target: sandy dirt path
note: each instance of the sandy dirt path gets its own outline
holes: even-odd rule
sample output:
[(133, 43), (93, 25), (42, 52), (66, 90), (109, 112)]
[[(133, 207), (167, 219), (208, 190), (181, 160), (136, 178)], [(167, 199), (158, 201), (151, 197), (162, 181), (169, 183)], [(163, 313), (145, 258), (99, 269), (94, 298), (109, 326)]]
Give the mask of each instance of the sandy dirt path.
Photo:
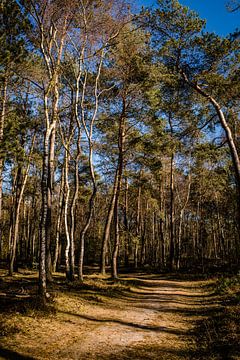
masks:
[(50, 319), (43, 319), (37, 323), (28, 322), (29, 331), (15, 335), (7, 344), (3, 344), (3, 349), (0, 355), (0, 359), (14, 359), (14, 353), (17, 359), (74, 359), (84, 360), (97, 359), (101, 360), (110, 359), (156, 359), (160, 360), (189, 359), (198, 359), (194, 334), (196, 327), (197, 321), (202, 319), (205, 310), (212, 306), (212, 299), (204, 287), (204, 282), (175, 280), (171, 278), (147, 275), (134, 276), (134, 282), (137, 286), (115, 297), (106, 296), (98, 303), (86, 304), (82, 307), (79, 303), (79, 295), (72, 293), (72, 298), (75, 305), (67, 310), (61, 311), (61, 298), (56, 316)]

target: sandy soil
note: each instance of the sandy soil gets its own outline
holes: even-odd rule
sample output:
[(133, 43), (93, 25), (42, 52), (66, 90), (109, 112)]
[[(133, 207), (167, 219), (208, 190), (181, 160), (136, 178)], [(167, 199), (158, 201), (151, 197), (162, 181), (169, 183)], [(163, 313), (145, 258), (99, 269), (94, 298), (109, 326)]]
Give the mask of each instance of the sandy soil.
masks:
[[(0, 339), (1, 343), (0, 350), (0, 359), (81, 359), (85, 360), (92, 359), (102, 360), (107, 359), (156, 359), (160, 360), (189, 359), (197, 359), (198, 356), (194, 333), (197, 323), (204, 315), (205, 310), (215, 305), (203, 282), (197, 281), (184, 281), (160, 276), (139, 274), (131, 277), (131, 281), (137, 285), (123, 293), (111, 296), (103, 293), (100, 297), (93, 295), (91, 301), (82, 298), (80, 292), (71, 291), (68, 295), (57, 295), (55, 300), (58, 313), (49, 317), (20, 316), (12, 317), (11, 321), (24, 330), (5, 338)], [(130, 277), (123, 279), (130, 282)]]

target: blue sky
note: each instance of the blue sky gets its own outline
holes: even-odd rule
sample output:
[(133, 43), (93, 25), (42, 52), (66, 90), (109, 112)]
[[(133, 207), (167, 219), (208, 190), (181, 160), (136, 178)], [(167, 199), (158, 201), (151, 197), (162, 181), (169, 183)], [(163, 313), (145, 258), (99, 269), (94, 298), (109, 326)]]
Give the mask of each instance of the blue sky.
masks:
[[(222, 36), (226, 35), (233, 31), (237, 28), (240, 28), (240, 11), (233, 13), (229, 13), (226, 9), (226, 4), (227, 0), (180, 0), (180, 4), (187, 6), (191, 9), (196, 11), (200, 16), (202, 18), (207, 20), (206, 31), (214, 32)], [(139, 6), (148, 6), (156, 4), (157, 0), (136, 0)]]

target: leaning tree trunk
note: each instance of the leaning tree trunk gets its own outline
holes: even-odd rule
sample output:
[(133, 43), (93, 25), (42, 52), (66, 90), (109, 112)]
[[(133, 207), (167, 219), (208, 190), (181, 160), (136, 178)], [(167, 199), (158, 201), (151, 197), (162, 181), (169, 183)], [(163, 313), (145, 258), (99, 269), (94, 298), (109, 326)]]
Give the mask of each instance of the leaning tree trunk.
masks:
[[(225, 132), (227, 140), (228, 145), (230, 150), (232, 161), (235, 172), (235, 179), (237, 187), (237, 194), (238, 192), (237, 200), (238, 212), (237, 219), (237, 223), (238, 233), (240, 233), (240, 161), (238, 152), (236, 144), (235, 144), (231, 129), (228, 124), (226, 120), (225, 116), (221, 107), (214, 97), (209, 94), (197, 84), (191, 82), (184, 71), (181, 70), (181, 73), (186, 83), (202, 96), (208, 100), (213, 106), (216, 111), (222, 127)], [(240, 249), (240, 237), (237, 248), (238, 258), (239, 260)]]

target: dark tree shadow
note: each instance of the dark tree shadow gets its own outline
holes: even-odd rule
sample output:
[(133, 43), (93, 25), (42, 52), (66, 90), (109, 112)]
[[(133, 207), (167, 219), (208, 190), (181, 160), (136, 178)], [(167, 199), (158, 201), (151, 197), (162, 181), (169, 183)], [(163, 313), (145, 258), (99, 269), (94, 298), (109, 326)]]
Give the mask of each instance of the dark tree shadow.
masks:
[(131, 327), (138, 329), (149, 331), (160, 332), (165, 332), (170, 333), (176, 335), (185, 335), (186, 333), (185, 331), (179, 330), (178, 329), (159, 326), (140, 324), (135, 323), (116, 319), (114, 319), (108, 318), (110, 319), (97, 318), (87, 315), (82, 315), (69, 312), (64, 312), (60, 311), (60, 313), (80, 318), (88, 321), (104, 323), (108, 324), (112, 323), (117, 324), (124, 326)]
[(13, 360), (34, 360), (36, 359), (30, 356), (21, 355), (21, 354), (15, 351), (7, 349), (0, 347), (0, 359)]

